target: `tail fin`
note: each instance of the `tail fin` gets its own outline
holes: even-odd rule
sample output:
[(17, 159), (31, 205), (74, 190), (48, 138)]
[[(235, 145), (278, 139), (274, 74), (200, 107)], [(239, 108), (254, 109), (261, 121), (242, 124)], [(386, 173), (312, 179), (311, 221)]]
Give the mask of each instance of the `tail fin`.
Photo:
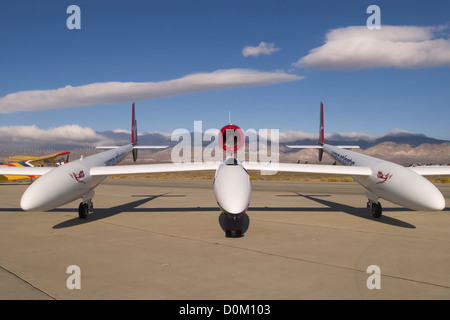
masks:
[[(133, 160), (136, 161), (137, 159), (138, 150), (136, 149), (161, 149), (170, 147), (168, 146), (137, 146), (138, 137), (137, 130), (137, 122), (135, 116), (135, 104), (133, 101), (132, 105), (131, 126), (131, 143), (133, 146), (132, 155), (133, 153)], [(112, 149), (119, 148), (119, 146), (104, 146), (100, 147), (95, 147), (98, 149)]]
[[(322, 161), (323, 155), (324, 150), (323, 147), (325, 143), (324, 132), (324, 109), (323, 102), (321, 102), (320, 105), (320, 121), (319, 134), (318, 145), (312, 145), (314, 146), (306, 145), (287, 145), (287, 147), (292, 148), (302, 149), (305, 148), (313, 148), (318, 149), (319, 153), (319, 158), (318, 156), (319, 161)], [(336, 147), (344, 149), (353, 149), (360, 148), (359, 146), (355, 145), (338, 145), (334, 147)]]
[[(320, 120), (319, 135), (319, 139), (318, 143), (322, 146), (325, 142), (324, 135), (324, 111), (323, 102), (321, 102), (320, 105)], [(323, 153), (323, 149), (319, 149), (319, 161), (322, 161)]]
[(318, 145), (287, 145), (287, 147), (291, 148), (304, 149), (302, 148), (308, 149), (315, 148), (313, 149), (318, 149), (319, 153), (319, 158), (318, 156), (319, 161), (322, 161), (323, 156), (323, 152), (324, 152), (322, 147), (325, 143), (324, 138), (324, 117), (323, 104), (321, 101), (320, 106), (320, 119), (319, 136)]
[(320, 120), (319, 137), (319, 144), (323, 145), (325, 141), (324, 136), (324, 111), (323, 102), (321, 102), (320, 107), (321, 105), (320, 112)]
[(133, 101), (132, 107), (132, 111), (131, 136), (131, 142), (132, 144), (136, 144), (138, 139), (137, 132), (137, 122), (135, 118), (135, 104)]
[[(135, 104), (133, 101), (132, 105), (132, 109), (131, 130), (131, 144), (136, 145), (137, 143), (138, 138), (137, 131), (137, 122), (135, 116)], [(137, 159), (137, 155), (138, 151), (137, 149), (133, 149), (132, 154), (133, 152), (133, 160), (136, 161)]]

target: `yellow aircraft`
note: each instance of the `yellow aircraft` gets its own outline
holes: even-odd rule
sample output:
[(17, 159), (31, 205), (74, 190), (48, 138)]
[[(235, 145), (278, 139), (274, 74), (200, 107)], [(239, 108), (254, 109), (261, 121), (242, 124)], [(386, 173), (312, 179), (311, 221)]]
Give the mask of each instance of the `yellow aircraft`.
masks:
[[(12, 156), (5, 160), (6, 164), (0, 166), (26, 167), (55, 167), (67, 163), (69, 159), (70, 152), (66, 151), (59, 153), (37, 157), (29, 156)], [(34, 178), (37, 176), (20, 176), (0, 175), (0, 181), (6, 181), (26, 179), (30, 178)], [(55, 158), (60, 157), (57, 159)]]

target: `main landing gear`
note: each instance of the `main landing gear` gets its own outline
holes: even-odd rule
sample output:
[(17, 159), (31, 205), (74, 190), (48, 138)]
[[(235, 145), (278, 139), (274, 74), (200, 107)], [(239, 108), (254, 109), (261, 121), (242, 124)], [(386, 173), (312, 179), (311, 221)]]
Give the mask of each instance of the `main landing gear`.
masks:
[(85, 219), (87, 218), (89, 214), (93, 212), (93, 204), (92, 199), (94, 195), (94, 191), (92, 190), (87, 194), (82, 197), (82, 201), (83, 200), (80, 204), (78, 210), (79, 218), (81, 219)]
[(379, 196), (366, 189), (366, 195), (368, 199), (367, 205), (367, 209), (371, 212), (373, 217), (376, 218), (380, 218), (382, 215), (382, 207), (380, 202), (379, 201)]
[(85, 219), (88, 217), (89, 213), (92, 213), (93, 211), (93, 205), (92, 201), (87, 202), (89, 203), (81, 202), (78, 209), (79, 218), (81, 219)]
[(369, 199), (367, 203), (367, 207), (368, 209), (372, 214), (374, 218), (380, 218), (382, 215), (382, 208), (381, 203), (373, 201)]

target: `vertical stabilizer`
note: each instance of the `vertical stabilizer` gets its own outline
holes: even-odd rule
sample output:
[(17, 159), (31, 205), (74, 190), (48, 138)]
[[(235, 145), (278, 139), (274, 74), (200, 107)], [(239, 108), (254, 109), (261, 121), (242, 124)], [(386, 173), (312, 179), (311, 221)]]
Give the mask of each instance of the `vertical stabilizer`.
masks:
[[(137, 122), (135, 116), (135, 103), (133, 102), (132, 106), (131, 133), (131, 144), (133, 145), (137, 145), (138, 136), (137, 133)], [(137, 154), (138, 150), (137, 149), (133, 149), (132, 154), (133, 152), (133, 160), (136, 161), (137, 159)]]
[[(324, 136), (324, 111), (323, 102), (321, 102), (320, 105), (320, 118), (319, 137), (319, 142), (318, 140), (319, 145), (323, 145), (325, 143)], [(319, 149), (319, 161), (322, 161), (323, 153), (323, 149)]]
[(131, 144), (136, 144), (138, 139), (137, 132), (137, 122), (135, 118), (135, 104), (133, 101), (132, 108), (132, 115), (131, 132)]
[(319, 144), (323, 145), (325, 141), (324, 140), (324, 111), (323, 102), (321, 102), (320, 107), (320, 120), (319, 137)]

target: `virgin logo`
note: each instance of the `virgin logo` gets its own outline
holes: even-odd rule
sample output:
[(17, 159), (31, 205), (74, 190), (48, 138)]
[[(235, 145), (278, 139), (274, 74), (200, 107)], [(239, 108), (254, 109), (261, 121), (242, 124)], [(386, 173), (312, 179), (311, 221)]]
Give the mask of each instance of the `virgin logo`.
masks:
[(82, 180), (85, 178), (85, 174), (84, 171), (80, 171), (78, 174), (74, 173), (70, 174), (68, 174), (78, 182), (81, 183), (86, 183)]
[(381, 184), (384, 183), (392, 177), (393, 175), (388, 173), (384, 175), (383, 174), (381, 171), (378, 171), (377, 177), (380, 181), (377, 182), (377, 184)]

